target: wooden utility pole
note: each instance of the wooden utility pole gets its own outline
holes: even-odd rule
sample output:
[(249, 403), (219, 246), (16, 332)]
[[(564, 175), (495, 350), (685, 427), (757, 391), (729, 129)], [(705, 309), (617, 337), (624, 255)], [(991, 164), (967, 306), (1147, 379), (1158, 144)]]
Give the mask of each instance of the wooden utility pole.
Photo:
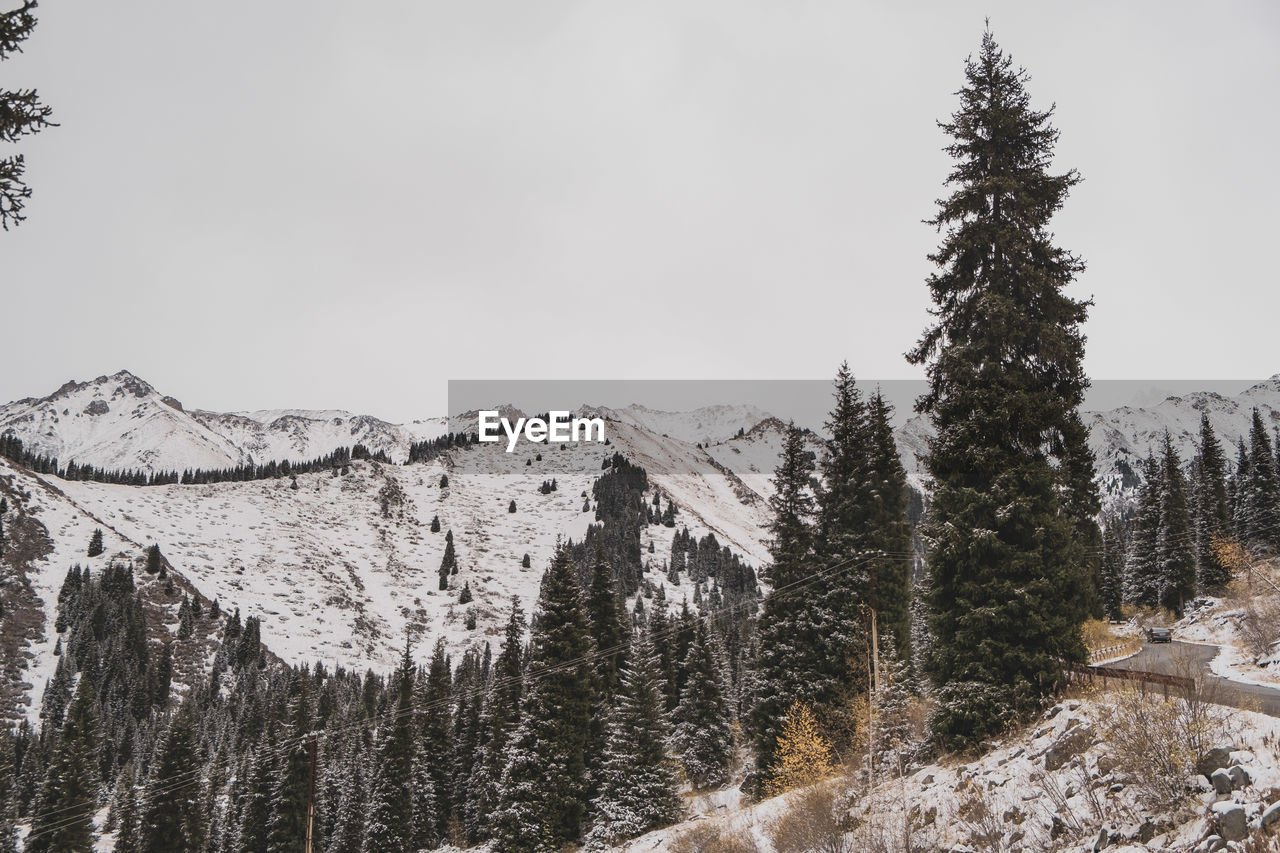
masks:
[(313, 829), (315, 806), (315, 798), (317, 762), (317, 738), (313, 735), (309, 741), (309, 773), (305, 841), (304, 853), (313, 853)]

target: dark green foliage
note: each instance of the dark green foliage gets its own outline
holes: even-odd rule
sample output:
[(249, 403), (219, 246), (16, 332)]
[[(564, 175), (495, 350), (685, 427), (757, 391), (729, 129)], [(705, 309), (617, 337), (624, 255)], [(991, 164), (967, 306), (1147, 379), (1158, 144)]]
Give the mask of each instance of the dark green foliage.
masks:
[(1119, 619), (1122, 615), (1121, 608), (1124, 601), (1124, 579), (1126, 531), (1122, 527), (1122, 520), (1116, 516), (1109, 516), (1106, 521), (1103, 538), (1103, 553), (1101, 563), (1099, 593), (1105, 617), (1111, 619)]
[(766, 575), (775, 590), (765, 598), (758, 622), (759, 648), (756, 669), (758, 685), (748, 721), (760, 767), (771, 767), (784, 711), (795, 701), (832, 708), (841, 694), (847, 670), (840, 661), (833, 661), (822, 644), (823, 630), (804, 594), (790, 594), (786, 588), (804, 579), (814, 562), (812, 521), (815, 510), (810, 486), (814, 467), (814, 454), (806, 448), (804, 434), (792, 424), (788, 429), (779, 465), (773, 478), (774, 492), (769, 501), (772, 511), (770, 552), (772, 560)]
[(529, 554), (525, 553), (521, 560), (521, 567), (526, 569), (531, 568), (531, 559)]
[(530, 685), (521, 707), (521, 723), (505, 749), (505, 766), (500, 785), (500, 804), (494, 816), (495, 834), (499, 849), (511, 853), (559, 848), (578, 839), (585, 813), (586, 769), (586, 748), (592, 702), (594, 676), (588, 655), (592, 649), (589, 620), (583, 605), (580, 583), (569, 552), (562, 549), (556, 554), (543, 582), (540, 598), (540, 618), (535, 625), (526, 677)]
[(597, 776), (598, 795), (593, 801), (594, 824), (588, 836), (589, 841), (611, 845), (677, 821), (682, 811), (678, 795), (676, 773), (666, 753), (670, 729), (664, 709), (662, 678), (658, 658), (646, 634), (641, 634), (634, 645), (630, 662), (621, 674), (618, 701), (609, 718), (606, 741)]
[(448, 590), (449, 576), (457, 573), (458, 567), (457, 557), (455, 552), (453, 535), (451, 530), (446, 532), (445, 549), (439, 569), (439, 590)]
[(68, 709), (41, 786), (32, 821), (32, 829), (25, 848), (28, 853), (81, 853), (90, 849), (92, 834), (92, 815), (97, 797), (99, 732), (96, 711), (97, 700), (92, 687), (86, 679), (81, 679), (75, 697)]
[(441, 524), (438, 515), (434, 515), (430, 524), (430, 532), (435, 533), (440, 532), (441, 528)]
[(414, 843), (419, 846), (431, 846), (434, 840), (445, 837), (454, 797), (452, 779), (454, 760), (450, 699), (452, 685), (450, 667), (442, 637), (437, 641), (418, 705), (421, 709), (419, 716), (420, 735), (418, 759), (433, 791), (433, 814), (416, 813)]
[(1084, 339), (1081, 329), (1090, 303), (1072, 299), (1062, 291), (1084, 268), (1079, 258), (1053, 244), (1049, 222), (1079, 178), (1077, 172), (1049, 173), (1057, 132), (1050, 123), (1052, 111), (1033, 110), (1026, 89), (1027, 73), (1016, 68), (987, 31), (977, 56), (967, 60), (959, 110), (940, 127), (953, 139), (947, 149), (955, 162), (947, 181), (952, 190), (931, 222), (945, 237), (930, 259), (939, 268), (928, 280), (935, 320), (908, 356), (913, 363), (926, 365), (931, 388), (916, 407), (932, 417), (936, 432), (925, 461), (935, 486), (927, 527), (932, 642), (928, 669), (939, 690), (933, 731), (946, 748), (969, 748), (1037, 709), (1064, 684), (1062, 663), (1084, 661), (1084, 647), (1079, 627), (1091, 605), (1093, 580), (1082, 540), (1083, 508), (1091, 504), (1085, 474), (1091, 464), (1077, 412), (1087, 385), (1082, 366)]
[(1245, 544), (1260, 552), (1269, 554), (1280, 550), (1280, 477), (1277, 473), (1275, 453), (1259, 410), (1255, 408), (1252, 413), (1247, 462), (1237, 474), (1237, 499), (1240, 506), (1239, 534)]
[(162, 570), (163, 564), (162, 562), (163, 558), (158, 544), (153, 544), (147, 549), (146, 556), (146, 570), (148, 574), (157, 574)]
[(382, 730), (372, 771), (374, 775), (370, 793), (366, 832), (362, 849), (364, 853), (413, 853), (414, 801), (413, 771), (417, 753), (413, 709), (414, 666), (407, 644), (397, 677), (396, 702), (393, 713)]
[(92, 557), (101, 555), (104, 551), (103, 534), (101, 528), (96, 528), (91, 536), (87, 551), (87, 556)]
[(202, 850), (205, 834), (201, 804), (201, 774), (191, 772), (200, 768), (201, 760), (196, 741), (195, 713), (191, 704), (184, 704), (173, 716), (158, 752), (146, 791), (147, 797), (141, 820), (141, 853), (197, 853)]
[(1164, 437), (1162, 457), (1161, 529), (1158, 545), (1160, 560), (1160, 573), (1162, 585), (1160, 604), (1180, 615), (1185, 604), (1195, 593), (1196, 571), (1195, 547), (1186, 481), (1170, 436), (1167, 430)]
[(899, 456), (892, 429), (892, 408), (878, 390), (869, 400), (867, 410), (868, 427), (869, 479), (870, 483), (864, 548), (873, 553), (866, 568), (868, 582), (867, 603), (876, 612), (881, 635), (890, 634), (901, 659), (909, 662), (911, 645), (911, 592), (910, 577), (912, 531), (907, 516), (909, 497), (906, 475)]
[(465, 604), (470, 603), (473, 599), (473, 595), (468, 582), (467, 581), (459, 595), (458, 602), (460, 604)]
[[(52, 109), (40, 101), (36, 90), (28, 89), (0, 90), (0, 141), (11, 143), (55, 125), (51, 120)], [(0, 226), (5, 230), (26, 220), (23, 209), (32, 192), (23, 179), (25, 167), (23, 154), (13, 154), (0, 159)], [(36, 0), (26, 0), (20, 8), (0, 13), (0, 62), (22, 50), (22, 44), (30, 35), (36, 24), (34, 12), (37, 6)]]
[(734, 716), (727, 700), (722, 674), (723, 663), (716, 647), (714, 635), (708, 631), (705, 621), (698, 620), (694, 640), (682, 665), (685, 683), (673, 719), (675, 723), (672, 744), (694, 789), (698, 790), (726, 783), (734, 748), (732, 725)]
[(307, 737), (312, 729), (310, 680), (304, 670), (295, 676), (287, 722), (282, 734), (287, 744), (280, 751), (271, 781), (269, 800), (270, 815), (266, 827), (268, 853), (304, 853), (306, 808), (310, 773), (310, 746)]
[(512, 499), (509, 504), (508, 509), (508, 513), (516, 513), (517, 511), (516, 503), (514, 499)]
[(1202, 416), (1198, 453), (1194, 469), (1193, 497), (1198, 583), (1202, 590), (1213, 592), (1221, 590), (1230, 579), (1230, 569), (1218, 559), (1212, 547), (1215, 539), (1229, 537), (1231, 516), (1227, 490), (1227, 465), (1223, 449), (1206, 414)]
[(590, 584), (587, 590), (586, 606), (590, 622), (592, 638), (599, 655), (595, 663), (597, 686), (604, 701), (611, 699), (617, 688), (620, 670), (625, 665), (626, 649), (630, 636), (630, 621), (626, 616), (623, 602), (616, 585), (612, 568), (604, 557), (603, 549), (597, 548), (591, 574)]

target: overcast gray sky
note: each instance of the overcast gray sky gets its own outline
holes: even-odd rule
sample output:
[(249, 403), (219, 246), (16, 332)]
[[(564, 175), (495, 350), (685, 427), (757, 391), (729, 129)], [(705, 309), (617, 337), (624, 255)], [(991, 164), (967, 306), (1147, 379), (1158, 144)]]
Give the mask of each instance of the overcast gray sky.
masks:
[(22, 143), (34, 196), (24, 226), (0, 235), (3, 261), (3, 400), (47, 393), (61, 383), (127, 368), (190, 405), (214, 409), (341, 407), (398, 419), (442, 413), (448, 378), (824, 378), (846, 357), (861, 378), (919, 376), (902, 358), (927, 321), (926, 255), (938, 238), (926, 225), (948, 168), (936, 122), (954, 110), (965, 56), (976, 50), (987, 14), (999, 43), (1030, 71), (1033, 102), (1057, 103), (1058, 163), (1085, 176), (1055, 224), (1059, 240), (1089, 262), (1076, 293), (1095, 296), (1086, 367), (1099, 378), (1264, 377), (1280, 371), (1280, 295), (1272, 257), (1280, 227), (1280, 176), (1275, 157), (1280, 119), (1280, 5), (1268, 2), (878, 3), (733, 0), (729, 2), (359, 2), (177, 3), (46, 0), (25, 54), (0, 66), (0, 86), (37, 86), (62, 126)]

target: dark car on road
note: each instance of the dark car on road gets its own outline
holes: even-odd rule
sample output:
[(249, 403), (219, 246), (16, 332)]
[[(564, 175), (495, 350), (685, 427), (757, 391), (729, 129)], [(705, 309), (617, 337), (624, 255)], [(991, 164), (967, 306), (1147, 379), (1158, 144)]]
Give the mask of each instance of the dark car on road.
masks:
[(1146, 638), (1149, 643), (1168, 643), (1172, 641), (1172, 632), (1170, 628), (1157, 627), (1145, 629)]

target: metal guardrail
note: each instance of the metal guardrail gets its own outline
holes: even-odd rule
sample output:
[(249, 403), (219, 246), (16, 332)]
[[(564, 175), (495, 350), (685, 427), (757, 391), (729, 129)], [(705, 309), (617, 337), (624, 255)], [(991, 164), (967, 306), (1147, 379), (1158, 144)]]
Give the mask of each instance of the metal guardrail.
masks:
[(1086, 678), (1091, 681), (1112, 679), (1126, 681), (1134, 681), (1146, 684), (1153, 684), (1161, 686), (1167, 698), (1170, 687), (1190, 693), (1196, 686), (1192, 678), (1177, 676), (1161, 673), (1101, 666), (1090, 666), (1075, 664), (1070, 667), (1070, 671)]

